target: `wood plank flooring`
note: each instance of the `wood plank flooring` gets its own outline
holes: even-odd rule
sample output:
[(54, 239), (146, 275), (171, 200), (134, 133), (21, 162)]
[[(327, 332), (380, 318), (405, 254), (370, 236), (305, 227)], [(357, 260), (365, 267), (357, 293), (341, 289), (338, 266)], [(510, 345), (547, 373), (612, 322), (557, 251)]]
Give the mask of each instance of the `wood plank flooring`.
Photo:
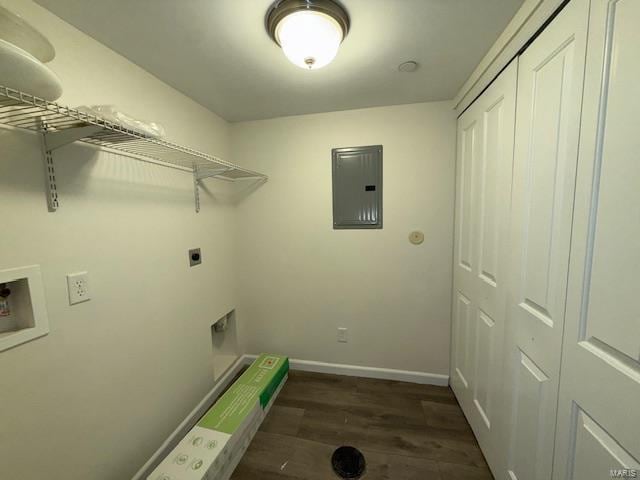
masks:
[(363, 480), (489, 480), (493, 479), (470, 428), (449, 388), (390, 381), (292, 371), (287, 382), (233, 475), (231, 480), (321, 480), (338, 478), (332, 471), (330, 460), (333, 450), (342, 445), (356, 446), (365, 455), (367, 466)]

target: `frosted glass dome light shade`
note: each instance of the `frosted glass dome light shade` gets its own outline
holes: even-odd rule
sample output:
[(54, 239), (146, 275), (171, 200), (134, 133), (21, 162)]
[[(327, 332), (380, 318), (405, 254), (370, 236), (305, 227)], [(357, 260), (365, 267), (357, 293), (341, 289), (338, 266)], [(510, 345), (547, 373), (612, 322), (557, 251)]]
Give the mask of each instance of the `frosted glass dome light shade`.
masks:
[(283, 51), (286, 57), (295, 65), (306, 70), (315, 70), (323, 67), (330, 63), (336, 56), (341, 44), (348, 33), (350, 28), (350, 19), (348, 13), (338, 0), (275, 0), (267, 12), (265, 19), (265, 25), (267, 32), (271, 38)]
[(336, 20), (326, 14), (310, 10), (302, 10), (290, 14), (283, 18), (276, 27), (275, 36), (287, 58), (294, 64), (305, 69), (319, 69), (329, 64), (336, 56), (343, 38), (343, 30)]

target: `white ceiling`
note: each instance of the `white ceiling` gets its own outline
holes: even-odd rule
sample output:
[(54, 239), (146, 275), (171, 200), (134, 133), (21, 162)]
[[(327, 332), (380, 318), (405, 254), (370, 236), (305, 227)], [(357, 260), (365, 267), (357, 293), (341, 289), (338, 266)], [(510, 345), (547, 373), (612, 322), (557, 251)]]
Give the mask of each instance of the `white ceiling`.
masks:
[[(229, 121), (239, 121), (376, 106), (451, 99), (516, 12), (524, 0), (342, 0), (351, 17), (352, 27), (334, 63), (318, 71), (306, 71), (290, 64), (281, 51), (269, 38), (264, 28), (264, 16), (272, 0), (36, 0), (39, 4), (124, 56)], [(397, 66), (406, 60), (416, 60), (421, 65), (416, 73), (398, 73)]]

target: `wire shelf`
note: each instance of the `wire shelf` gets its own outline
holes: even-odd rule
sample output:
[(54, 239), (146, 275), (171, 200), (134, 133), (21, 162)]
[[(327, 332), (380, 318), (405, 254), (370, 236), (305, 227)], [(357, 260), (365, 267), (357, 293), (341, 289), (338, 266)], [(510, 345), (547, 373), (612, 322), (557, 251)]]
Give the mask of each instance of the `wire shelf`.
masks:
[[(47, 134), (62, 132), (69, 133), (71, 139), (119, 151), (135, 157), (143, 157), (174, 166), (182, 167), (192, 171), (198, 180), (209, 177), (214, 177), (227, 180), (254, 179), (266, 180), (268, 176), (238, 166), (211, 155), (149, 136), (101, 118), (0, 85), (0, 124)], [(61, 142), (60, 146), (69, 142)]]

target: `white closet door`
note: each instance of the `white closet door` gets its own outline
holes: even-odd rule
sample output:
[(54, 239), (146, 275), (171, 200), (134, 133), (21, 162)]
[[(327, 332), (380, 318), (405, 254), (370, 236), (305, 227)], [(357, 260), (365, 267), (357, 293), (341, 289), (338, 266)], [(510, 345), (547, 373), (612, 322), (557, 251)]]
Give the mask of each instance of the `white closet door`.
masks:
[(561, 479), (592, 480), (610, 478), (610, 470), (638, 469), (636, 478), (640, 478), (640, 308), (638, 302), (640, 291), (640, 133), (637, 116), (640, 109), (640, 0), (593, 0), (590, 25), (581, 139), (571, 257), (559, 406), (554, 478)]
[(508, 373), (506, 395), (510, 397), (509, 419), (510, 439), (504, 446), (507, 451), (507, 472), (504, 478), (515, 480), (547, 480), (551, 479), (562, 337), (563, 331), (580, 119), (589, 0), (572, 0), (522, 54), (519, 61), (510, 247), (511, 252), (508, 303), (507, 369)]
[(496, 433), (497, 418), (502, 412), (500, 391), (502, 375), (506, 289), (506, 263), (505, 252), (507, 244), (513, 152), (517, 74), (517, 61), (514, 61), (459, 119), (457, 173), (456, 240), (455, 254), (453, 343), (452, 354), (452, 387), (471, 425), (490, 466), (496, 470), (501, 447), (498, 443)]

